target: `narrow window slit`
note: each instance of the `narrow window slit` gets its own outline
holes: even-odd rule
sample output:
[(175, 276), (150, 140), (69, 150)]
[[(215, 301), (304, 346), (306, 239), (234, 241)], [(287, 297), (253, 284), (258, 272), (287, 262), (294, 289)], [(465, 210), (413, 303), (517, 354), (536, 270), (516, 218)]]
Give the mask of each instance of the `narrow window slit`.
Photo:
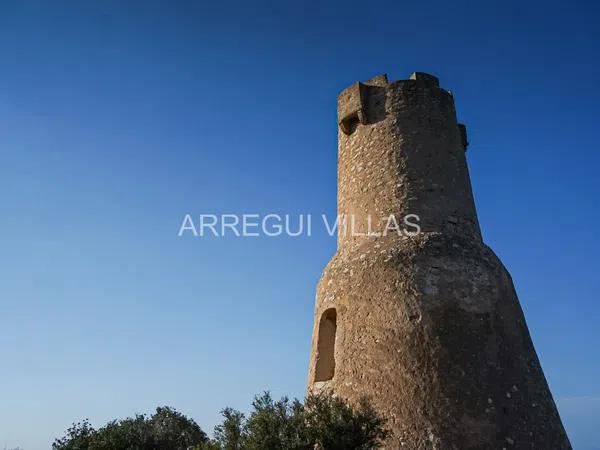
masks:
[(326, 310), (322, 315), (319, 324), (317, 349), (315, 375), (315, 382), (321, 382), (331, 380), (335, 372), (335, 344), (337, 327), (336, 320), (336, 310), (332, 308)]

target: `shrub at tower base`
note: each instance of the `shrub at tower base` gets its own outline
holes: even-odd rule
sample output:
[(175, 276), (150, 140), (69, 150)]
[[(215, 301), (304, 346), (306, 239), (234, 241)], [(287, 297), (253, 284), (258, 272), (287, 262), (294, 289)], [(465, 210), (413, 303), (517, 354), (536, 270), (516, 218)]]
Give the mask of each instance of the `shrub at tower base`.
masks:
[(285, 397), (278, 401), (273, 400), (268, 392), (256, 397), (248, 416), (229, 407), (222, 411), (223, 422), (214, 428), (214, 439), (209, 439), (204, 431), (191, 419), (168, 407), (158, 408), (153, 416), (137, 415), (133, 418), (110, 422), (102, 428), (94, 429), (87, 420), (73, 425), (62, 438), (55, 440), (52, 450), (296, 450), (366, 450), (379, 448), (387, 435), (383, 421), (365, 401), (352, 407), (340, 399), (325, 393), (308, 396), (303, 404), (297, 400), (292, 401)]

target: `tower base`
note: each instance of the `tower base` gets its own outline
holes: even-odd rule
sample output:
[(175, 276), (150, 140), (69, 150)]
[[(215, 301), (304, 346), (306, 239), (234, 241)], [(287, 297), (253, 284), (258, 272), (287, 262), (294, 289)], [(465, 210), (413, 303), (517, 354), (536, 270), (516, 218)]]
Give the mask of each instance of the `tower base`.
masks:
[(479, 450), (522, 449), (558, 450), (571, 449), (531, 340), (510, 275), (492, 251), (481, 242), (437, 233), (422, 233), (410, 238), (388, 237), (369, 240), (351, 250), (338, 252), (324, 271), (318, 287), (309, 377), (309, 391), (329, 390), (352, 403), (365, 396), (387, 420), (387, 428), (392, 432), (385, 448), (418, 450), (433, 449)]

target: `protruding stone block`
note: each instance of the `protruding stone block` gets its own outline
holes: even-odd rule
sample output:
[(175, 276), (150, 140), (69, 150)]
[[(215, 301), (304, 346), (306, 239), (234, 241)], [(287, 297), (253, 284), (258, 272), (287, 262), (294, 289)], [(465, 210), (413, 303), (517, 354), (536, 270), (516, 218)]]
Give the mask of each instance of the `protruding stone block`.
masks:
[(461, 140), (461, 142), (465, 151), (466, 151), (469, 144), (467, 134), (466, 126), (463, 124), (458, 124)]
[(364, 102), (364, 88), (361, 82), (357, 82), (342, 92), (338, 99), (338, 123), (342, 131), (346, 134), (350, 134), (355, 130), (359, 123), (365, 123)]

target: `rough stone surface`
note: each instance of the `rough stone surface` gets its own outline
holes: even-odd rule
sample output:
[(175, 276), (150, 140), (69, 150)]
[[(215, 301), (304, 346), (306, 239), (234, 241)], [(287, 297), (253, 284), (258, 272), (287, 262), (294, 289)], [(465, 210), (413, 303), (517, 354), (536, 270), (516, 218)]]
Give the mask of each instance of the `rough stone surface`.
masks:
[[(418, 214), (422, 232), (416, 236), (399, 236), (395, 233), (378, 236), (358, 236), (338, 230), (338, 251), (326, 268), (318, 285), (308, 385), (309, 391), (328, 389), (353, 403), (365, 396), (387, 419), (391, 435), (386, 444), (387, 449), (522, 449), (559, 450), (571, 448), (538, 360), (510, 275), (496, 256), (482, 241), (465, 157), (466, 129), (457, 123), (452, 94), (440, 88), (438, 78), (418, 72), (408, 80), (389, 82), (385, 76), (351, 86), (339, 96), (338, 214), (356, 217), (356, 232), (383, 232), (386, 223), (378, 218)], [(326, 332), (318, 336), (323, 323), (327, 323)]]

